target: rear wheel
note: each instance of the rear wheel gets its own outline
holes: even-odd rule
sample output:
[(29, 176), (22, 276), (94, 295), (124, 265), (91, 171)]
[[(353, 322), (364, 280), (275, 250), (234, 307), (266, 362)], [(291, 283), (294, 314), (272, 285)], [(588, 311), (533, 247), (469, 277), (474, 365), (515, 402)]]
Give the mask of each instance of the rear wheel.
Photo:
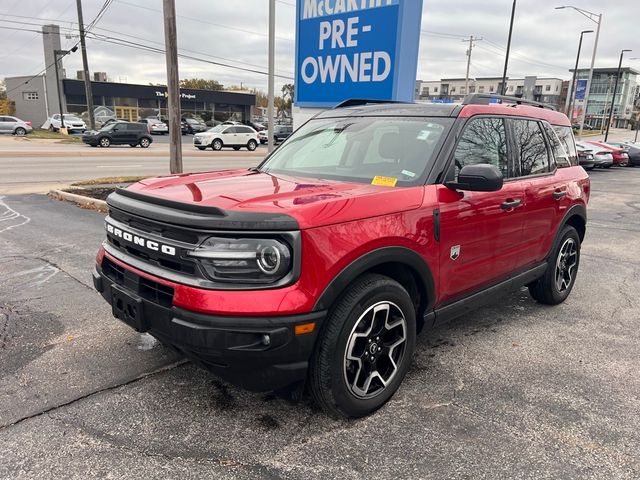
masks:
[(151, 142), (150, 141), (148, 138), (142, 138), (139, 143), (142, 148), (147, 148), (149, 147)]
[(23, 128), (23, 127), (20, 127), (16, 128), (14, 133), (15, 133), (16, 136), (25, 136), (26, 134), (26, 129)]
[(398, 388), (410, 365), (415, 345), (416, 330), (415, 311), (411, 297), (399, 283), (385, 276), (370, 273), (362, 277), (353, 284), (335, 305), (328, 316), (312, 358), (309, 370), (310, 391), (316, 403), (328, 413), (336, 417), (362, 417), (378, 409), (388, 401)]
[(560, 239), (548, 260), (548, 267), (543, 277), (528, 286), (531, 296), (536, 300), (541, 303), (549, 305), (556, 305), (562, 303), (570, 294), (575, 282), (579, 266), (580, 254), (580, 238), (575, 228), (569, 225), (565, 225), (561, 232)]
[(129, 147), (135, 148), (137, 146), (134, 142), (133, 144), (128, 144), (131, 146)]
[(109, 138), (107, 137), (102, 137), (99, 142), (100, 146), (105, 148), (109, 147), (111, 143)]
[(257, 142), (254, 140), (250, 140), (247, 145), (247, 149), (250, 151), (255, 151), (257, 147)]
[(215, 139), (212, 143), (211, 147), (212, 145), (213, 150), (218, 151), (222, 149), (223, 145), (222, 141), (218, 139)]

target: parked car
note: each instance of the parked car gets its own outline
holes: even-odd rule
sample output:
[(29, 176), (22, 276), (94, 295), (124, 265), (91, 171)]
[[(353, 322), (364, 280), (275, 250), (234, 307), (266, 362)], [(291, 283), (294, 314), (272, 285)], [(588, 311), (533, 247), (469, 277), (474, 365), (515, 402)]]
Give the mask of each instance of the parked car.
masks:
[(205, 150), (208, 146), (215, 150), (220, 150), (224, 147), (231, 147), (235, 150), (239, 150), (244, 147), (251, 151), (255, 150), (258, 144), (258, 134), (253, 128), (243, 125), (222, 125), (211, 128), (207, 132), (194, 134), (193, 141), (194, 146), (200, 150)]
[(640, 143), (628, 142), (629, 149), (628, 153), (629, 157), (629, 166), (640, 166)]
[(93, 281), (115, 317), (139, 332), (148, 332), (230, 383), (261, 392), (306, 386), (317, 405), (335, 417), (363, 417), (381, 407), (394, 395), (413, 361), (417, 333), (441, 325), (506, 292), (527, 286), (532, 297), (541, 304), (558, 305), (569, 297), (579, 270), (581, 242), (585, 237), (590, 178), (578, 165), (557, 169), (556, 158), (567, 156), (557, 141), (553, 127), (572, 130), (566, 115), (540, 106), (493, 104), (469, 96), (463, 105), (401, 104), (339, 106), (313, 117), (257, 168), (182, 175), (145, 180), (108, 196), (109, 214), (105, 220), (106, 239), (97, 253)]
[(596, 164), (593, 152), (593, 149), (587, 148), (580, 146), (576, 143), (578, 158), (579, 165), (583, 167), (586, 170), (592, 170), (595, 168)]
[[(283, 141), (291, 135), (293, 130), (291, 126), (277, 125), (274, 128), (274, 143), (277, 144)], [(259, 136), (260, 143), (264, 144), (268, 143), (268, 130), (262, 130), (264, 131), (258, 132)]]
[(623, 150), (623, 151), (628, 153), (628, 152), (630, 148), (630, 144), (627, 142), (613, 142), (609, 141), (608, 144), (612, 146)]
[(183, 120), (186, 124), (186, 129), (188, 134), (193, 134), (206, 131), (207, 127), (205, 123), (199, 120), (192, 118), (184, 118)]
[[(583, 127), (583, 131), (584, 130), (592, 131), (598, 129), (588, 123), (584, 123)], [(572, 123), (572, 128), (579, 131), (580, 129), (580, 124), (578, 123), (574, 123), (573, 125)]]
[(18, 136), (23, 136), (33, 131), (32, 124), (31, 122), (27, 122), (12, 116), (2, 115), (4, 116), (0, 116), (0, 133), (9, 133)]
[[(69, 133), (84, 133), (87, 129), (85, 122), (77, 116), (72, 114), (64, 114), (63, 118), (65, 127)], [(62, 125), (60, 114), (54, 114), (42, 125), (42, 129), (48, 129), (52, 131), (59, 131)]]
[(263, 124), (250, 121), (244, 122), (245, 123), (243, 124), (251, 127), (258, 132), (265, 130), (267, 127), (264, 125)]
[(168, 126), (163, 122), (157, 119), (153, 118), (148, 118), (140, 121), (140, 123), (147, 124), (149, 133), (154, 134), (164, 135), (169, 133)]
[(148, 148), (153, 141), (146, 124), (135, 122), (114, 122), (97, 131), (93, 131), (85, 133), (82, 138), (83, 142), (93, 147), (108, 147), (112, 145), (129, 145), (132, 147), (139, 145), (143, 148)]
[(611, 151), (599, 147), (585, 142), (576, 142), (577, 149), (580, 149), (590, 151), (593, 155), (594, 166), (600, 168), (609, 168), (614, 165), (613, 155)]
[(612, 145), (608, 143), (596, 141), (586, 141), (590, 144), (611, 152), (613, 156), (614, 166), (627, 166), (629, 162), (629, 156), (627, 152), (623, 149)]
[(242, 125), (242, 123), (238, 121), (234, 121), (228, 120), (229, 121), (222, 122), (221, 125)]

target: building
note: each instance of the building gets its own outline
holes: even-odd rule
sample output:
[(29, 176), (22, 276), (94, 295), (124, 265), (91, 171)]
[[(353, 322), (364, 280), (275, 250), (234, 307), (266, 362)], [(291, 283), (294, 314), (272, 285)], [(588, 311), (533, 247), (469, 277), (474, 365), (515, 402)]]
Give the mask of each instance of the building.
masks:
[[(417, 99), (429, 101), (448, 102), (454, 103), (459, 102), (468, 94), (499, 94), (502, 89), (502, 77), (469, 78), (467, 91), (467, 82), (465, 78), (447, 78), (436, 81), (417, 81)], [(522, 79), (507, 79), (506, 95), (519, 97), (549, 104), (559, 109), (563, 109), (566, 99), (566, 90), (563, 98), (563, 80), (556, 78), (538, 78), (533, 76)]]
[[(611, 127), (616, 128), (630, 128), (640, 112), (640, 72), (634, 69), (626, 67), (621, 69), (615, 101)], [(616, 77), (618, 70), (615, 66), (614, 68), (598, 68), (594, 69), (586, 111), (585, 123), (600, 129), (607, 121), (611, 106)], [(585, 111), (584, 99), (576, 99), (576, 105), (572, 114), (573, 120), (581, 117)], [(586, 82), (589, 74), (589, 69), (578, 69), (576, 77), (578, 82)]]
[[(56, 83), (56, 60), (54, 51), (60, 49), (59, 27), (55, 25), (47, 25), (43, 27), (44, 49), (44, 55), (47, 68), (43, 75), (32, 77), (6, 77), (7, 97), (16, 104), (16, 116), (26, 121), (31, 121), (35, 127), (42, 125), (49, 116), (60, 112), (60, 102), (65, 113), (77, 114), (88, 120), (88, 113), (83, 72), (77, 72), (80, 80), (64, 79), (63, 59), (58, 59), (57, 64), (60, 81)], [(167, 118), (167, 88), (163, 86), (141, 85), (103, 81), (92, 81), (92, 88), (95, 118), (98, 123), (110, 118), (116, 118), (133, 121), (149, 117)], [(228, 120), (247, 121), (251, 119), (251, 107), (255, 105), (255, 95), (247, 92), (235, 92), (187, 89), (180, 89), (182, 116), (199, 117), (206, 121), (213, 120), (224, 121)], [(94, 72), (94, 79), (106, 80), (106, 72)]]

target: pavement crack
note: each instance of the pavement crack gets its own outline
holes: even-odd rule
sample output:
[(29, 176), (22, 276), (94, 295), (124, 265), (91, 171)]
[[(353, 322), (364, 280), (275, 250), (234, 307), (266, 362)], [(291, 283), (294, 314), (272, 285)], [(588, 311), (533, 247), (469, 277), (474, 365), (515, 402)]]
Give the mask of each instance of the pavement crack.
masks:
[(188, 363), (188, 360), (184, 359), (143, 374), (124, 382), (109, 386), (100, 389), (80, 396), (62, 403), (53, 406), (41, 411), (21, 418), (9, 424), (0, 425), (0, 433), (25, 421), (48, 414), (59, 409), (73, 404), (98, 394), (114, 390), (137, 382), (156, 375), (162, 373), (172, 370)]
[(77, 277), (76, 277), (56, 263), (46, 258), (38, 256), (14, 255), (2, 257), (2, 261), (13, 259), (32, 260), (38, 260), (52, 267), (65, 274), (70, 278), (85, 288), (93, 292), (95, 290)]

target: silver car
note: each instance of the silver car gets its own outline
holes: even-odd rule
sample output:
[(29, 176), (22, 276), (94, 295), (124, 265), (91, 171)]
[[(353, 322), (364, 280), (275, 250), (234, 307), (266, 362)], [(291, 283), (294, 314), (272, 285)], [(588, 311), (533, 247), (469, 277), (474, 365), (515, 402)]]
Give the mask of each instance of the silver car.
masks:
[(9, 133), (18, 136), (23, 136), (33, 131), (31, 122), (26, 122), (15, 117), (11, 116), (0, 116), (0, 133)]
[(593, 162), (595, 167), (604, 168), (610, 168), (614, 163), (613, 155), (611, 151), (600, 148), (595, 145), (582, 142), (576, 142), (577, 148), (583, 150), (589, 150), (593, 155)]

